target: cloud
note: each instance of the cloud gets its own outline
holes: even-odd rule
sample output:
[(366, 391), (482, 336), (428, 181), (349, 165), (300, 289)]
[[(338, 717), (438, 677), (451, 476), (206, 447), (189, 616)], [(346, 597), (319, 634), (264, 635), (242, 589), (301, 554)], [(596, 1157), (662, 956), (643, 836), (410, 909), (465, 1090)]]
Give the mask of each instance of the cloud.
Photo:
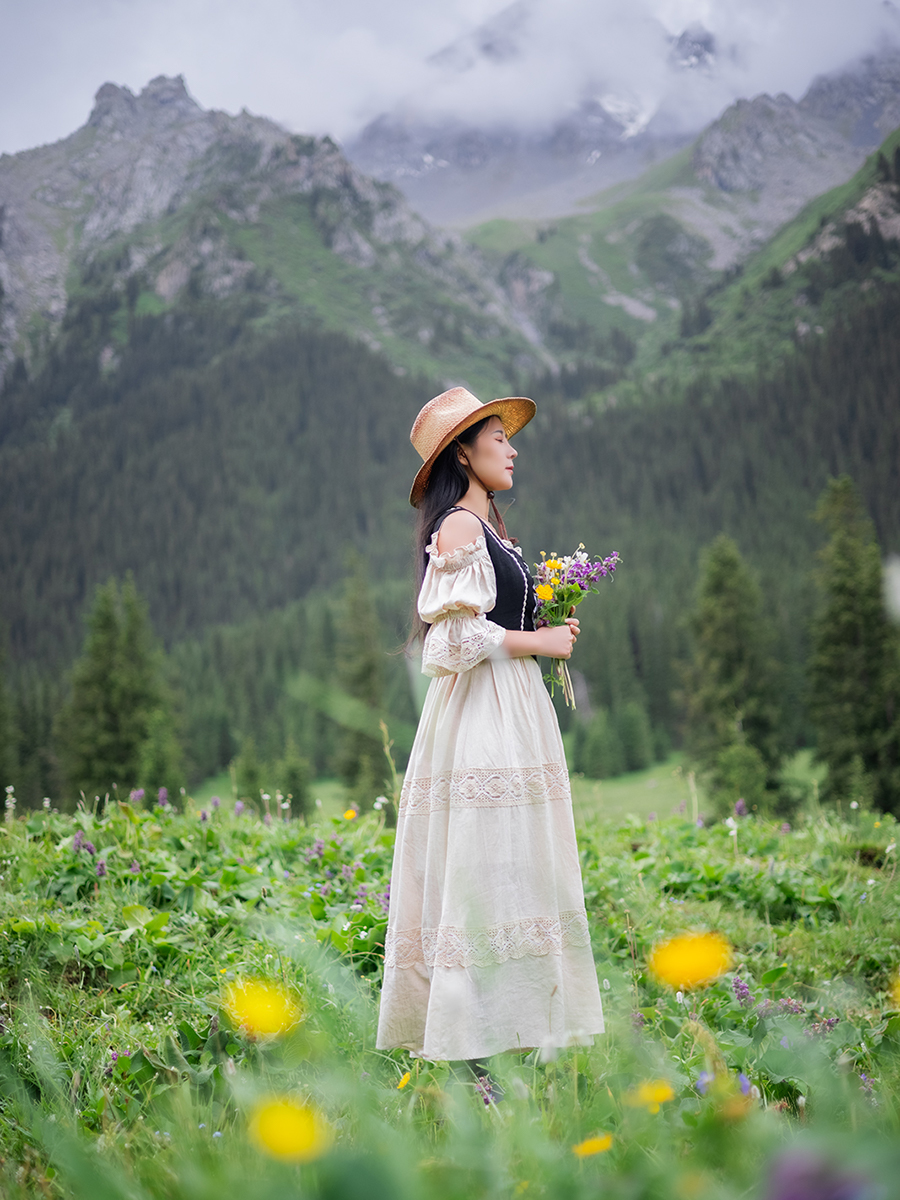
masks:
[[(0, 150), (12, 152), (62, 137), (84, 123), (99, 85), (109, 80), (138, 90), (156, 74), (182, 74), (200, 103), (234, 112), (245, 106), (297, 130), (348, 137), (370, 118), (399, 104), (422, 114), (451, 115), (479, 122), (550, 123), (589, 94), (615, 93), (644, 115), (663, 106), (692, 128), (709, 120), (735, 97), (766, 91), (800, 95), (816, 73), (833, 70), (873, 47), (886, 15), (880, 0), (761, 0), (536, 0), (525, 0), (529, 13), (516, 57), (501, 63), (485, 59), (461, 74), (429, 66), (428, 57), (500, 11), (496, 0), (445, 0), (439, 5), (399, 0), (376, 6), (363, 0), (191, 0), (34, 0), (7, 7), (0, 53)], [(714, 75), (674, 74), (667, 63), (667, 37), (698, 21), (713, 32), (722, 52)]]

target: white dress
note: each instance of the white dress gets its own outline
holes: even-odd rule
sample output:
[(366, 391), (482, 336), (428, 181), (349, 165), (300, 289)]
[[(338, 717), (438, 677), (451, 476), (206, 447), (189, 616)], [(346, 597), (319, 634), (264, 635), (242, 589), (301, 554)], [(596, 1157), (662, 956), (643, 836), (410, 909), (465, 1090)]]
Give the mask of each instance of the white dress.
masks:
[(400, 1047), (431, 1061), (474, 1059), (517, 1048), (554, 1047), (587, 1042), (605, 1026), (590, 945), (566, 764), (556, 717), (535, 659), (503, 656), (505, 629), (485, 619), (496, 603), (495, 571), (483, 536), (453, 552), (438, 554), (436, 534), (428, 548), (429, 562), (417, 604), (420, 616), (431, 625), (424, 642), (422, 672), (435, 677), (430, 685), (402, 789), (396, 835), (377, 1047), (385, 1049)]

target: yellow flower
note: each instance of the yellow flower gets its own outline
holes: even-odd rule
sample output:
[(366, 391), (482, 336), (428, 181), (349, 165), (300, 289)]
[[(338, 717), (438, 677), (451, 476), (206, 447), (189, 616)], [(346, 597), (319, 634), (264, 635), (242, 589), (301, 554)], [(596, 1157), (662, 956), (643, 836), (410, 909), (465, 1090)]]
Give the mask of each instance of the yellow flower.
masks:
[(242, 1026), (253, 1036), (269, 1036), (282, 1033), (298, 1022), (302, 1015), (299, 1007), (291, 995), (279, 985), (261, 980), (242, 980), (229, 985), (224, 992), (224, 1007), (234, 1024)]
[(611, 1134), (607, 1133), (589, 1138), (578, 1144), (572, 1146), (572, 1150), (575, 1155), (582, 1158), (591, 1156), (608, 1151), (612, 1144), (613, 1139)]
[(535, 590), (536, 596), (543, 601), (550, 601), (553, 597), (553, 588), (548, 584), (543, 583), (536, 585)]
[(900, 1008), (900, 971), (899, 971), (890, 989), (893, 1000), (897, 1007)]
[(874, 824), (874, 828), (880, 828), (881, 826), (881, 822), (877, 820)]
[(408, 1071), (404, 1073), (404, 1074), (397, 1085), (398, 1090), (405, 1088), (410, 1081), (411, 1077), (411, 1073)]
[(644, 1081), (626, 1095), (625, 1102), (632, 1107), (645, 1107), (649, 1113), (654, 1114), (659, 1112), (661, 1104), (674, 1098), (674, 1092), (670, 1085), (664, 1080)]
[(344, 819), (348, 821), (354, 819), (358, 815), (355, 809), (350, 808), (346, 810), (343, 814)]
[(556, 573), (550, 575), (550, 582), (555, 586), (559, 585), (560, 580), (559, 575)]
[(333, 1141), (333, 1131), (321, 1115), (311, 1106), (289, 1096), (269, 1096), (256, 1105), (249, 1126), (250, 1136), (258, 1147), (268, 1154), (283, 1161), (303, 1163), (317, 1159), (327, 1152)]
[(562, 569), (562, 562), (556, 558), (552, 558), (545, 563), (546, 567), (551, 570), (558, 571)]
[(705, 986), (721, 976), (731, 964), (731, 947), (725, 938), (717, 933), (678, 935), (658, 945), (651, 952), (648, 962), (649, 969), (659, 980), (676, 989), (688, 989)]

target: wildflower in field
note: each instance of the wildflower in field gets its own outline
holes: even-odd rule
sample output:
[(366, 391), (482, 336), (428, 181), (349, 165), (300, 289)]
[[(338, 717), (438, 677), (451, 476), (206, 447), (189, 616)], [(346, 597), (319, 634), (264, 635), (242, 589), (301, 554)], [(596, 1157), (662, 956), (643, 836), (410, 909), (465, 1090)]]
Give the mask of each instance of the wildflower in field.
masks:
[(698, 1076), (696, 1086), (701, 1095), (706, 1095), (710, 1084), (713, 1082), (715, 1076), (706, 1071), (702, 1071)]
[(553, 587), (549, 584), (540, 584), (536, 586), (535, 591), (537, 598), (543, 601), (552, 601), (553, 597)]
[(355, 819), (358, 814), (354, 808), (348, 808), (343, 814), (344, 819), (349, 821)]
[(129, 799), (132, 804), (138, 804), (143, 801), (145, 794), (145, 790), (142, 788), (139, 788), (130, 790)]
[(105, 860), (99, 860), (96, 867), (96, 871), (97, 877), (101, 879), (106, 877), (107, 873), (107, 866)]
[(310, 1105), (287, 1095), (267, 1097), (257, 1104), (252, 1114), (249, 1127), (251, 1138), (260, 1149), (271, 1156), (286, 1162), (305, 1163), (321, 1157), (331, 1148), (334, 1132), (318, 1111)]
[(218, 796), (212, 796), (210, 803), (212, 808), (217, 811), (220, 806), (221, 801)]
[(897, 1007), (900, 1007), (900, 972), (899, 970), (891, 986), (891, 995), (894, 1002)]
[(224, 1008), (235, 1025), (242, 1026), (253, 1036), (273, 1036), (284, 1032), (301, 1020), (301, 1009), (287, 990), (275, 983), (259, 979), (236, 981), (227, 987), (224, 994)]
[(739, 976), (735, 975), (732, 984), (733, 991), (738, 1002), (743, 1007), (752, 1007), (753, 1003), (753, 998), (748, 986)]
[(740, 798), (735, 802), (734, 809), (735, 816), (739, 817), (743, 817), (748, 815), (749, 810), (745, 800)]
[(243, 813), (245, 806), (242, 800), (236, 800), (234, 808), (234, 814), (237, 818)]
[(158, 789), (158, 804), (160, 807), (164, 807), (168, 806), (168, 790), (165, 786)]
[(731, 961), (731, 948), (727, 940), (718, 933), (695, 933), (677, 936), (657, 945), (652, 951), (648, 961), (649, 969), (656, 978), (674, 988), (687, 989), (705, 986), (718, 978), (727, 971)]
[(401, 1078), (397, 1085), (397, 1089), (401, 1090), (407, 1086), (410, 1081), (411, 1077), (411, 1073), (407, 1070)]
[(199, 818), (201, 822), (206, 822), (208, 819), (208, 813), (204, 808), (200, 813), (200, 818)]
[(130, 873), (135, 874), (140, 874), (141, 869), (139, 864), (137, 860), (133, 860), (129, 868)]
[(577, 1144), (572, 1146), (572, 1151), (577, 1157), (581, 1158), (590, 1157), (600, 1153), (604, 1153), (610, 1149), (613, 1139), (611, 1134), (607, 1133), (589, 1138)]
[(625, 1097), (625, 1101), (629, 1106), (645, 1108), (650, 1114), (657, 1114), (660, 1110), (661, 1104), (674, 1098), (674, 1092), (668, 1081), (658, 1079), (656, 1080), (643, 1082), (628, 1092)]

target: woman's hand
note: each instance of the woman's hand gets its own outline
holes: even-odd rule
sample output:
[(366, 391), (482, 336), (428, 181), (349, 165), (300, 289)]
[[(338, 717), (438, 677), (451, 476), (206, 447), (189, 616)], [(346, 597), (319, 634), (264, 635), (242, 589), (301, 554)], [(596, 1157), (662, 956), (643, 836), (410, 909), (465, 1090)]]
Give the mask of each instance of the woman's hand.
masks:
[(570, 657), (580, 630), (579, 621), (574, 618), (568, 618), (564, 625), (552, 627), (543, 627), (535, 632), (535, 636), (539, 641), (539, 646), (535, 651), (538, 655), (553, 658), (566, 659)]

